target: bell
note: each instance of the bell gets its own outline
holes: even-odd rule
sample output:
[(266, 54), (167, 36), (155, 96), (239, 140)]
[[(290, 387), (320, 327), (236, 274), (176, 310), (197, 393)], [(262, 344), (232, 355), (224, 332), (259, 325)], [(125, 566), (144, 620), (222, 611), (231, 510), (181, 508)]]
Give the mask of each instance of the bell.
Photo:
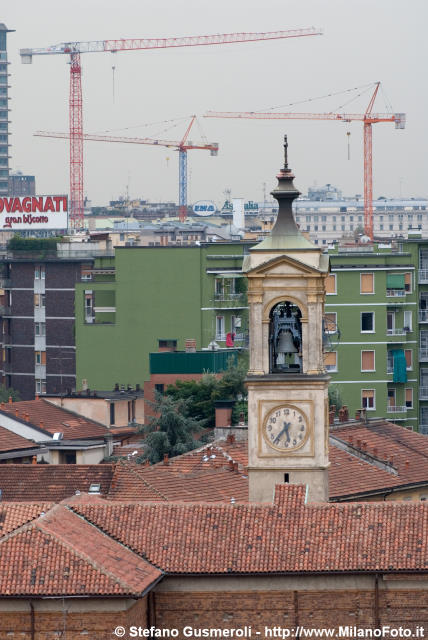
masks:
[(290, 331), (282, 331), (278, 339), (278, 345), (276, 350), (278, 354), (283, 353), (285, 354), (290, 353), (297, 353), (298, 351), (294, 344), (292, 336)]

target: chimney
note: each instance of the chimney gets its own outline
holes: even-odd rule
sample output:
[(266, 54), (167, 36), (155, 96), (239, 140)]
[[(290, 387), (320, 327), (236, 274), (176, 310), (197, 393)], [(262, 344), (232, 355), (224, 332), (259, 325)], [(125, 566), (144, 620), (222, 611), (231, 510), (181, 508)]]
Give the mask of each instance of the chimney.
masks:
[(331, 410), (329, 412), (329, 424), (332, 425), (334, 424), (335, 415), (335, 411)]
[(9, 404), (13, 403), (13, 401), (12, 396), (9, 396), (8, 401)]
[(348, 438), (350, 444), (353, 445), (353, 435), (349, 435)]
[(357, 448), (360, 449), (361, 449), (361, 440), (359, 439), (357, 439)]
[(237, 473), (238, 473), (238, 462), (233, 462), (233, 471)]
[(220, 400), (215, 402), (215, 427), (218, 428), (231, 427), (232, 410), (235, 403), (235, 401), (230, 401)]
[(120, 384), (116, 383), (115, 382), (114, 391), (119, 391), (119, 385)]
[(18, 417), (19, 417), (19, 410), (17, 409), (15, 409), (15, 416)]
[(406, 460), (405, 463), (405, 469), (407, 470), (409, 467), (409, 460)]
[(39, 425), (41, 429), (44, 429), (44, 422), (42, 421), (40, 421)]
[(32, 459), (32, 464), (35, 465), (37, 464), (37, 456), (33, 456)]
[(188, 353), (196, 353), (196, 340), (194, 339), (186, 339), (185, 342), (185, 352)]
[(234, 470), (234, 464), (233, 460), (229, 460), (228, 466), (229, 464), (229, 470), (232, 471)]
[(227, 437), (226, 442), (229, 444), (234, 444), (236, 442), (235, 435), (233, 434), (228, 434)]
[(343, 405), (342, 410), (343, 408), (344, 416), (344, 420), (345, 422), (349, 421), (349, 410), (347, 405)]
[(355, 414), (355, 418), (356, 420), (360, 420), (361, 416), (361, 410), (357, 410)]
[(169, 466), (169, 460), (167, 452), (166, 454), (164, 454), (163, 464), (167, 466), (168, 464)]

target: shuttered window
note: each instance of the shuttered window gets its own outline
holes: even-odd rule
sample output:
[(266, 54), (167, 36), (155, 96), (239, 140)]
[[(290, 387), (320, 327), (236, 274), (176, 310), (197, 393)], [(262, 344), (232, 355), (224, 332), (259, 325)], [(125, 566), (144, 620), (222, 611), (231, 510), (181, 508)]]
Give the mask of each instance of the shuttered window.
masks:
[(404, 274), (405, 282), (405, 289), (407, 292), (411, 292), (412, 288), (412, 278), (411, 273), (406, 273)]
[(324, 354), (324, 364), (327, 371), (337, 371), (337, 352), (328, 352)]
[(336, 333), (337, 328), (336, 325), (336, 312), (328, 312), (330, 313), (325, 313), (324, 319), (325, 325), (325, 332), (328, 333)]
[(360, 280), (360, 293), (363, 294), (370, 294), (374, 293), (374, 274), (372, 273), (361, 273)]
[(405, 357), (406, 361), (407, 369), (411, 369), (412, 367), (412, 350), (410, 349), (406, 349), (405, 352)]
[(413, 389), (411, 388), (406, 388), (405, 391), (405, 403), (407, 408), (412, 408), (413, 406)]
[(375, 352), (373, 351), (361, 351), (361, 370), (364, 371), (374, 371), (375, 369)]
[(326, 294), (335, 294), (336, 292), (336, 274), (331, 274), (326, 278), (325, 282), (326, 290)]

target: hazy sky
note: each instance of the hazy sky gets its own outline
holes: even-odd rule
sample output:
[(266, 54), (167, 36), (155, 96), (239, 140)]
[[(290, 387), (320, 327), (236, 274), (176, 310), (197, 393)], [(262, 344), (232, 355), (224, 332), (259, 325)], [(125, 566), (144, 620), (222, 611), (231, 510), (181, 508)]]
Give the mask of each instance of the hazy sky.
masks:
[[(428, 5), (426, 0), (232, 0), (72, 0), (4, 0), (0, 20), (17, 32), (9, 34), (11, 132), (11, 168), (36, 175), (38, 193), (67, 193), (69, 184), (68, 141), (32, 137), (35, 130), (68, 131), (69, 56), (35, 56), (32, 65), (21, 65), (18, 49), (44, 47), (62, 42), (141, 37), (159, 37), (280, 30), (322, 26), (325, 35), (265, 42), (194, 48), (83, 54), (84, 131), (90, 133), (109, 131), (112, 135), (160, 137), (176, 141), (186, 129), (186, 119), (173, 128), (167, 121), (213, 110), (262, 110), (284, 104), (283, 111), (334, 112), (355, 94), (337, 95), (329, 99), (289, 107), (284, 105), (380, 81), (393, 111), (407, 113), (407, 129), (397, 131), (391, 122), (373, 125), (374, 196), (428, 196), (427, 82), (426, 78)], [(268, 192), (276, 185), (275, 175), (282, 164), (282, 135), (289, 135), (289, 161), (296, 175), (295, 185), (304, 193), (313, 184), (333, 183), (347, 195), (363, 192), (362, 123), (286, 121), (217, 120), (200, 118), (203, 134), (220, 145), (218, 158), (202, 150), (189, 152), (189, 203), (202, 198), (223, 202), (225, 189), (230, 188), (233, 196), (262, 200), (264, 182)], [(154, 201), (178, 199), (178, 153), (172, 149), (89, 142), (85, 144), (84, 193), (97, 205), (126, 193)], [(371, 94), (367, 91), (344, 110), (364, 113)], [(381, 93), (375, 105), (376, 112), (388, 110)], [(350, 134), (351, 160), (347, 160), (347, 130)], [(201, 133), (196, 126), (191, 140), (201, 140)], [(113, 101), (113, 64), (115, 68), (115, 96)]]

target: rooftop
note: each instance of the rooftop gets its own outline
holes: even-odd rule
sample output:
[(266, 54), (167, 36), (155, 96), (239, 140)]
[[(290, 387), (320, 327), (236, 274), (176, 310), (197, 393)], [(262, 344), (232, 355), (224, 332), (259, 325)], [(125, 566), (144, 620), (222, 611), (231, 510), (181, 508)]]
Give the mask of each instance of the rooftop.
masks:
[[(94, 421), (83, 417), (73, 412), (57, 406), (43, 399), (37, 399), (30, 401), (25, 401), (10, 403), (1, 403), (0, 408), (0, 425), (7, 428), (7, 422), (1, 418), (5, 416), (35, 429), (42, 435), (44, 434), (50, 437), (53, 433), (62, 432), (66, 440), (101, 438), (109, 434), (108, 428)], [(40, 436), (40, 440), (44, 439)]]

